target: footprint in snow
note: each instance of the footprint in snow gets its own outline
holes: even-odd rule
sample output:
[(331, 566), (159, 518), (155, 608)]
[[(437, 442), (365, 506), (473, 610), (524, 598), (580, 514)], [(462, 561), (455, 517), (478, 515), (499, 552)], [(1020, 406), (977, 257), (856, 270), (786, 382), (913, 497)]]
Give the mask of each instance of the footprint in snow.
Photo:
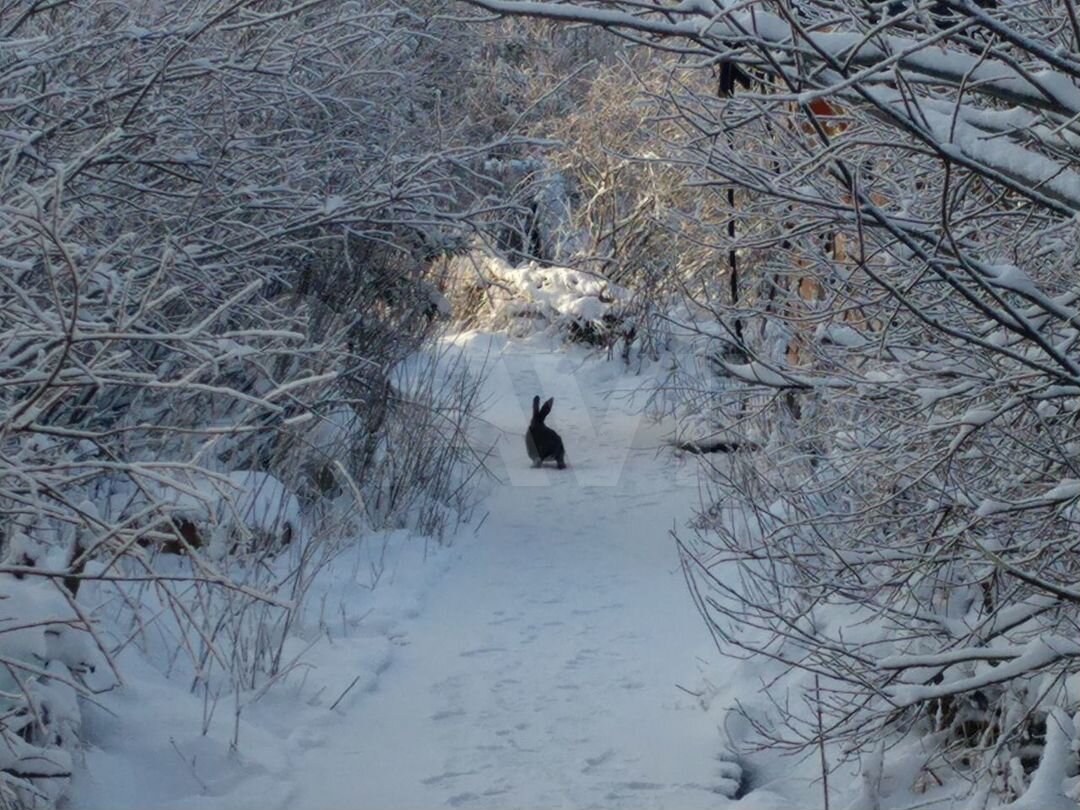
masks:
[(593, 757), (587, 757), (585, 760), (585, 765), (581, 770), (582, 773), (587, 773), (609, 761), (614, 755), (614, 749), (609, 749)]
[(306, 728), (302, 728), (295, 731), (290, 735), (289, 740), (290, 745), (301, 751), (319, 747), (325, 744), (326, 736), (323, 732), (314, 729)]
[(459, 653), (459, 657), (474, 657), (502, 652), (506, 652), (506, 648), (498, 646), (491, 646), (487, 647), (481, 647), (468, 650)]
[(446, 803), (452, 807), (460, 807), (465, 805), (474, 803), (479, 798), (478, 794), (471, 792), (466, 792), (464, 793), (458, 794), (449, 798)]
[(660, 790), (665, 786), (658, 783), (643, 781), (628, 781), (630, 782), (621, 783), (620, 787), (624, 787), (633, 790)]
[(473, 775), (478, 773), (474, 770), (458, 772), (450, 771), (422, 779), (421, 783), (425, 785), (437, 785), (446, 781), (456, 779), (459, 777)]
[(462, 709), (456, 708), (437, 711), (430, 716), (431, 720), (436, 722), (463, 716), (467, 713)]

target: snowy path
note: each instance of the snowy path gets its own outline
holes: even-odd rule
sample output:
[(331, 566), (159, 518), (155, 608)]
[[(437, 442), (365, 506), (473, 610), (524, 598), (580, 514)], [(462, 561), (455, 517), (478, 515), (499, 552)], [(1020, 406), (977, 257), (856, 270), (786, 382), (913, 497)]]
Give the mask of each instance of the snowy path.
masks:
[[(669, 530), (685, 523), (699, 497), (694, 471), (661, 451), (662, 432), (604, 393), (636, 385), (615, 363), (584, 362), (581, 355), (494, 337), (488, 380), (487, 440), (498, 448), (491, 466), (500, 478), (476, 518), (490, 510), (477, 531), (467, 526), (449, 549), (434, 549), (424, 564), (425, 542), (403, 531), (365, 538), (321, 574), (288, 652), (305, 662), (284, 681), (244, 708), (235, 730), (230, 693), (208, 702), (189, 690), (190, 676), (161, 674), (169, 660), (150, 662), (130, 646), (124, 659), (127, 684), (84, 709), (87, 749), (72, 788), (71, 810), (426, 810), (447, 807), (547, 810), (551, 808), (723, 808), (731, 803), (712, 789), (723, 784), (718, 712), (706, 713), (687, 689), (736, 686), (689, 600)], [(570, 470), (531, 469), (522, 440), (534, 392), (556, 397), (550, 422), (565, 438)], [(487, 355), (488, 336), (462, 337), (462, 347), (476, 363)], [(753, 810), (790, 806), (765, 800), (755, 789)], [(379, 586), (371, 590), (372, 561), (384, 567)], [(237, 752), (228, 747), (234, 731), (240, 732)]]
[[(505, 430), (500, 448), (506, 482), (489, 496), (490, 513), (475, 538), (459, 539), (453, 565), (431, 588), (418, 615), (394, 628), (395, 650), (372, 690), (338, 709), (339, 720), (321, 730), (293, 765), (297, 788), (286, 804), (296, 810), (461, 807), (494, 808), (621, 807), (717, 808), (728, 802), (710, 789), (717, 784), (720, 740), (715, 724), (676, 683), (692, 687), (699, 678), (694, 654), (709, 654), (706, 634), (689, 601), (668, 530), (686, 520), (698, 495), (690, 475), (678, 476), (670, 461), (656, 455), (659, 436), (636, 417), (599, 401), (596, 381), (580, 386), (568, 359), (558, 354), (503, 355), (493, 372), (491, 422)], [(521, 436), (534, 389), (557, 400), (550, 422), (566, 439), (572, 470), (529, 469)]]

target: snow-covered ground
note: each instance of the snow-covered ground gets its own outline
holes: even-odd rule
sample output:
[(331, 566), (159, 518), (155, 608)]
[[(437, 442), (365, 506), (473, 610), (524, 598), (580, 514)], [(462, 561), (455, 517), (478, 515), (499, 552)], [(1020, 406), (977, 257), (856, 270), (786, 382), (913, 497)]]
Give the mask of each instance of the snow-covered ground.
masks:
[[(73, 808), (288, 808), (298, 810), (464, 807), (489, 808), (619, 807), (717, 808), (731, 805), (720, 696), (733, 691), (752, 696), (757, 684), (723, 684), (742, 670), (719, 658), (689, 598), (669, 531), (686, 523), (699, 496), (692, 460), (675, 458), (663, 445), (664, 428), (642, 419), (625, 396), (638, 382), (619, 366), (532, 342), (472, 333), (456, 340), (475, 362), (488, 362), (488, 409), (479, 436), (497, 444), (491, 467), (499, 478), (476, 517), (446, 549), (397, 533), (369, 540), (333, 563), (310, 606), (304, 666), (241, 714), (238, 752), (228, 750), (234, 726), (232, 697), (216, 706), (207, 736), (201, 734), (205, 704), (132, 658), (127, 687), (103, 697), (104, 709), (87, 709), (88, 751), (73, 788)], [(530, 468), (522, 437), (534, 393), (556, 398), (549, 424), (563, 434), (570, 469)], [(792, 784), (761, 785), (737, 805), (748, 810), (789, 807)], [(695, 695), (711, 683), (712, 708)], [(374, 590), (371, 571), (382, 567)]]

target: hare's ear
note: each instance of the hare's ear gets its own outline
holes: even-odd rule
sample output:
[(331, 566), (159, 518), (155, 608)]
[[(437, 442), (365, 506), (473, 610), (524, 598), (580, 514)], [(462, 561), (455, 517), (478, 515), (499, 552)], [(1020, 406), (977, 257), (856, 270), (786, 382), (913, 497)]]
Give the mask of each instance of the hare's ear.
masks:
[(550, 413), (553, 405), (554, 399), (550, 397), (542, 406), (539, 412), (541, 417), (544, 418)]
[(533, 416), (535, 417), (539, 416), (540, 410), (540, 398), (538, 395), (533, 397)]

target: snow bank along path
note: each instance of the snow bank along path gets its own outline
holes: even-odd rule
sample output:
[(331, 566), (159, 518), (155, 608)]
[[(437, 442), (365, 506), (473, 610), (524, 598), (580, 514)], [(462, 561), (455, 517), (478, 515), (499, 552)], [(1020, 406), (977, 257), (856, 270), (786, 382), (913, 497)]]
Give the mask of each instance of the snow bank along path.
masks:
[[(615, 367), (578, 369), (569, 356), (502, 343), (491, 357), (489, 424), (500, 433), (496, 467), (506, 483), (491, 493), (485, 505), (490, 512), (477, 533), (458, 539), (448, 571), (432, 586), (418, 615), (396, 627), (393, 656), (370, 691), (337, 711), (331, 727), (295, 762), (296, 791), (287, 804), (296, 810), (463, 807), (504, 808), (668, 807), (689, 810), (728, 804), (713, 788), (720, 782), (720, 734), (694, 697), (676, 686), (693, 687), (700, 679), (698, 654), (713, 656), (704, 627), (689, 601), (669, 530), (686, 521), (699, 494), (690, 472), (681, 473), (658, 448), (661, 434), (623, 406), (602, 400), (602, 391), (632, 385)], [(563, 435), (571, 466), (567, 471), (530, 468), (522, 438), (533, 393), (556, 397), (549, 423)]]

